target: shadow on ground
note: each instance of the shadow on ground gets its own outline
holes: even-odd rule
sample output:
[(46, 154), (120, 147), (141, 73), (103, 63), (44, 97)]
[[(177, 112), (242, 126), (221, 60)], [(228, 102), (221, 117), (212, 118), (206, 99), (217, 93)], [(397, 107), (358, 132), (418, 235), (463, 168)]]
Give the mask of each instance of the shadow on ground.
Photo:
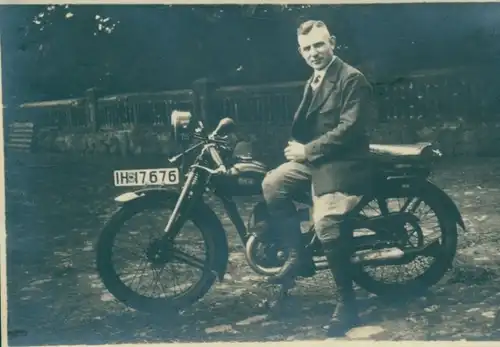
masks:
[[(279, 340), (324, 339), (323, 327), (332, 309), (331, 278), (325, 273), (299, 284), (280, 316), (273, 316), (259, 307), (260, 299), (269, 294), (245, 263), (242, 250), (227, 219), (221, 217), (231, 236), (231, 255), (229, 271), (225, 281), (216, 285), (202, 301), (179, 316), (153, 316), (133, 311), (116, 302), (103, 287), (95, 272), (93, 245), (104, 222), (116, 208), (111, 198), (123, 191), (112, 186), (112, 169), (130, 167), (162, 166), (152, 160), (127, 164), (123, 159), (100, 161), (78, 158), (16, 156), (10, 155), (7, 164), (7, 207), (8, 289), (10, 345), (43, 344), (98, 344), (128, 342), (262, 341)], [(461, 235), (459, 255), (456, 268), (425, 297), (416, 298), (407, 303), (386, 303), (360, 290), (361, 307), (366, 321), (374, 327), (355, 331), (350, 336), (354, 339), (364, 338), (398, 340), (459, 340), (498, 339), (495, 313), (500, 305), (500, 284), (498, 273), (500, 237), (497, 195), (500, 188), (500, 178), (495, 173), (500, 171), (500, 160), (478, 159), (443, 166), (436, 171), (434, 181), (446, 190), (463, 211), (469, 231), (466, 235)], [(247, 211), (251, 201), (243, 201), (240, 206)], [(221, 207), (213, 205), (219, 212)]]

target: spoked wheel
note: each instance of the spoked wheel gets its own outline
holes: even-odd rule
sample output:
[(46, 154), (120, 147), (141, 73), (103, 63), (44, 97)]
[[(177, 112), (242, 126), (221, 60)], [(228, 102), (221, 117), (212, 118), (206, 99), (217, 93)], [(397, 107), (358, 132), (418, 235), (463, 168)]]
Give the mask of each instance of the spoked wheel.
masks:
[(128, 306), (141, 311), (156, 312), (176, 311), (187, 308), (208, 292), (216, 278), (212, 269), (215, 257), (215, 244), (206, 225), (196, 220), (188, 220), (176, 238), (170, 242), (162, 242), (164, 228), (172, 211), (175, 201), (160, 203), (156, 200), (155, 203), (143, 202), (124, 207), (113, 216), (100, 235), (97, 246), (97, 270), (106, 288), (118, 300)]
[(418, 295), (441, 280), (451, 266), (456, 252), (457, 242), (457, 226), (455, 222), (448, 219), (447, 212), (433, 195), (420, 191), (419, 196), (410, 197), (402, 195), (391, 198), (371, 200), (361, 211), (362, 215), (371, 217), (400, 211), (408, 212), (418, 218), (418, 223), (408, 222), (404, 227), (405, 235), (393, 242), (391, 246), (410, 248), (420, 248), (433, 243), (434, 248), (431, 255), (415, 255), (404, 264), (399, 265), (355, 265), (355, 282), (364, 289), (379, 296), (398, 297), (406, 295)]

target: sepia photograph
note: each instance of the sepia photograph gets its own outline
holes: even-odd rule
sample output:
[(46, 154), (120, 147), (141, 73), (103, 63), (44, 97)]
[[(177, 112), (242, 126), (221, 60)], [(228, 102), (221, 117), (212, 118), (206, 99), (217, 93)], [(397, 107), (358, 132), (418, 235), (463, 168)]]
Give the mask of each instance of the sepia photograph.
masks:
[(137, 343), (332, 341), (500, 341), (500, 148), (500, 3), (440, 3), (332, 4), (93, 4), (64, 4), (0, 5), (0, 44), (5, 176), (6, 252), (7, 322), (8, 346)]

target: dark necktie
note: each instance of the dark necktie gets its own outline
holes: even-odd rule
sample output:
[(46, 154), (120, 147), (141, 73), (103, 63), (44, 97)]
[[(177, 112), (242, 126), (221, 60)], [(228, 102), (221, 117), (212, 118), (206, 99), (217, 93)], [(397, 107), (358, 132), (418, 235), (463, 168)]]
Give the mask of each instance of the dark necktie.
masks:
[(318, 75), (316, 75), (312, 81), (311, 83), (311, 87), (314, 89), (318, 87), (320, 80), (321, 77)]

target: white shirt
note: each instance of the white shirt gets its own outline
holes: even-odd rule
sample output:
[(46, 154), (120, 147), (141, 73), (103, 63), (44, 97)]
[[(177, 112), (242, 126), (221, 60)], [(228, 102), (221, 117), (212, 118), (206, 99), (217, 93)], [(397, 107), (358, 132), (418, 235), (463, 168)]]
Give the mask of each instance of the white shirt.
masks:
[[(312, 90), (315, 90), (320, 86), (323, 79), (328, 69), (336, 58), (336, 56), (333, 56), (332, 60), (330, 62), (326, 67), (321, 70), (315, 70), (311, 82), (311, 86)], [(314, 83), (315, 81), (316, 79), (316, 83)]]

